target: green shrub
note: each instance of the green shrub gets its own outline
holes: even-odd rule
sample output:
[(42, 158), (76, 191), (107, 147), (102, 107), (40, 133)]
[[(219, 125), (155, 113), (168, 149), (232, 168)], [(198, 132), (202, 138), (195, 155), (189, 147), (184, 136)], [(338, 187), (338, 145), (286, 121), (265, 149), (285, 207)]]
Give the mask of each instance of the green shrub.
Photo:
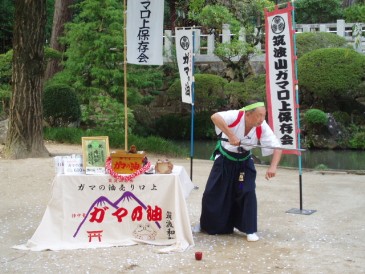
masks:
[(264, 101), (265, 97), (266, 89), (266, 74), (260, 74), (253, 76), (247, 77), (244, 82), (230, 82), (226, 84), (224, 88), (226, 96), (228, 97), (228, 105), (225, 107), (232, 109), (237, 109), (241, 108), (246, 105), (247, 101), (254, 100), (260, 100)]
[[(110, 131), (117, 131), (125, 128), (125, 112), (124, 105), (105, 93), (106, 94), (102, 94), (89, 97), (89, 101), (82, 105), (82, 119), (83, 125), (87, 127), (100, 128), (104, 128)], [(128, 128), (130, 132), (131, 132), (136, 124), (132, 113), (128, 108)]]
[(190, 115), (182, 116), (180, 115), (182, 114), (166, 114), (157, 119), (156, 124), (156, 131), (158, 135), (164, 138), (169, 139), (175, 140), (184, 139), (189, 139), (190, 137), (190, 123), (191, 125), (190, 119), (191, 121)]
[[(353, 117), (353, 123), (355, 123), (359, 125), (365, 125), (365, 114), (364, 116), (365, 111), (364, 110), (361, 112), (357, 112), (357, 111), (352, 113)], [(363, 107), (364, 109), (364, 106)]]
[(146, 151), (147, 152), (147, 156), (148, 158), (148, 153), (152, 153), (173, 157), (186, 157), (189, 155), (188, 151), (177, 146), (173, 143), (170, 141), (160, 137), (155, 136), (151, 136), (144, 138), (135, 135), (131, 135), (128, 140), (128, 142), (131, 146), (132, 144), (136, 145), (137, 149)]
[(251, 99), (258, 100), (262, 100), (264, 101), (266, 94), (266, 75), (264, 74), (258, 74), (260, 75), (253, 76), (246, 78), (245, 82), (243, 83), (245, 92), (248, 93), (248, 100), (253, 100)]
[(344, 48), (348, 47), (347, 42), (345, 38), (333, 33), (325, 32), (307, 32), (303, 33), (296, 34), (296, 38), (297, 54), (298, 58), (302, 57), (305, 54), (314, 50), (322, 48)]
[(336, 121), (337, 122), (345, 126), (346, 126), (351, 123), (351, 118), (349, 114), (345, 112), (341, 111), (334, 111), (336, 112), (332, 113), (333, 116)]
[[(172, 140), (189, 140), (191, 137), (191, 115), (172, 114), (168, 114), (162, 116), (156, 120), (156, 134), (164, 138)], [(208, 111), (203, 111), (194, 115), (194, 139), (199, 140), (213, 139), (216, 135), (214, 130), (214, 126), (211, 119), (212, 112)]]
[[(215, 109), (219, 109), (226, 105), (226, 100), (225, 96), (224, 87), (227, 82), (225, 79), (219, 76), (211, 74), (195, 74), (195, 93), (194, 99), (195, 105), (195, 109), (197, 112), (202, 111)], [(181, 84), (180, 79), (176, 79), (174, 83), (169, 87), (167, 94), (169, 102), (181, 101)]]
[(13, 50), (9, 50), (8, 52), (4, 54), (0, 54), (0, 84), (10, 84), (11, 80), (12, 72), (12, 62)]
[(43, 112), (45, 121), (52, 127), (59, 127), (66, 126), (73, 122), (78, 122), (81, 117), (81, 112), (79, 103), (76, 95), (72, 88), (66, 85), (58, 84), (60, 85), (55, 85), (47, 86), (44, 91), (43, 102)]
[(194, 117), (194, 139), (199, 140), (212, 139), (216, 138), (216, 132), (215, 134), (214, 126), (211, 119), (212, 112), (208, 111), (204, 111), (206, 112), (197, 113)]
[(156, 134), (155, 125), (155, 120), (152, 114), (150, 109), (146, 106), (142, 105), (135, 105), (131, 107), (132, 109), (136, 125), (133, 130), (133, 133), (140, 136), (146, 137), (150, 135), (154, 135)]
[(224, 88), (225, 92), (229, 99), (228, 98), (229, 103), (229, 107), (233, 109), (237, 109), (241, 108), (248, 99), (248, 94), (245, 90), (244, 85), (244, 83), (240, 82), (232, 82), (234, 81), (227, 83)]
[(328, 170), (329, 169), (328, 166), (327, 166), (324, 164), (320, 164), (314, 167), (316, 168), (313, 169), (318, 170)]
[(44, 51), (45, 59), (49, 60), (50, 59), (57, 60), (61, 61), (63, 56), (63, 53), (52, 48), (46, 47), (45, 46)]
[[(109, 145), (111, 149), (119, 149), (124, 150), (125, 146), (124, 144), (125, 138), (123, 130), (111, 132), (103, 129), (95, 130), (93, 129), (83, 130), (79, 128), (44, 128), (44, 139), (46, 140), (55, 141), (60, 143), (81, 144), (82, 137), (101, 136), (109, 136)], [(146, 138), (131, 134), (128, 137), (128, 148), (131, 144), (136, 145), (137, 149), (146, 151), (148, 157), (148, 153), (162, 154), (162, 155), (174, 157), (186, 157), (189, 152), (177, 146), (169, 141), (160, 137), (150, 136)]]
[[(0, 54), (0, 84), (10, 84), (12, 75), (12, 66), (13, 50), (11, 49), (4, 54)], [(57, 60), (61, 60), (62, 57), (62, 53), (54, 49), (47, 47), (45, 47), (44, 54), (46, 60), (50, 60), (53, 59)]]
[(8, 52), (4, 54), (0, 54), (0, 99), (1, 103), (0, 110), (0, 114), (4, 113), (4, 114), (8, 113), (11, 95), (11, 87), (10, 82), (11, 84), (12, 70), (12, 56), (13, 50), (9, 50)]
[[(0, 111), (1, 112), (7, 113), (9, 107), (11, 95), (11, 86), (12, 70), (12, 66), (13, 50), (11, 49), (4, 54), (0, 54), (0, 100), (2, 104)], [(46, 47), (44, 53), (46, 60), (55, 59), (61, 59), (62, 54), (56, 50)]]
[(219, 76), (210, 74), (195, 74), (195, 108), (197, 111), (212, 110), (210, 109), (220, 108), (226, 104), (226, 100), (225, 96), (224, 87), (227, 82), (225, 79)]
[(357, 134), (356, 132), (352, 139), (349, 142), (351, 148), (356, 149), (365, 149), (365, 132), (358, 132)]
[(85, 137), (85, 133), (82, 129), (78, 128), (66, 127), (67, 128), (62, 127), (54, 128), (50, 127), (46, 127), (45, 129), (44, 127), (44, 139), (46, 140), (55, 141), (59, 143), (80, 144), (81, 144), (81, 139), (84, 135)]
[(1, 103), (0, 108), (0, 115), (4, 114), (7, 115), (9, 108), (10, 101), (11, 97), (11, 86), (9, 85), (4, 85), (0, 84), (0, 99)]
[(356, 97), (365, 96), (365, 91), (362, 87), (363, 80), (365, 76), (365, 56), (351, 49), (338, 48), (326, 49), (318, 49), (308, 53), (301, 57), (298, 61), (298, 77), (303, 98), (301, 102), (305, 105), (317, 107), (319, 106), (327, 112), (333, 112), (340, 109), (341, 104), (346, 101), (353, 102)]
[(318, 109), (310, 109), (305, 113), (304, 118), (304, 120), (308, 125), (313, 126), (326, 126), (327, 124), (328, 118), (326, 114), (322, 111)]

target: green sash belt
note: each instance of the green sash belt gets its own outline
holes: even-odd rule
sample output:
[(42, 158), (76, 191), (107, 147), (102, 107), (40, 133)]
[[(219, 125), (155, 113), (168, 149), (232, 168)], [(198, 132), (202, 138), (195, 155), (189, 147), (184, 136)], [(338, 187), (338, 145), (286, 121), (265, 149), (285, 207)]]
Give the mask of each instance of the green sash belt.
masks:
[(214, 160), (216, 153), (217, 155), (218, 150), (223, 156), (232, 161), (243, 161), (247, 160), (252, 154), (250, 149), (247, 154), (242, 154), (242, 158), (237, 158), (229, 154), (221, 145), (221, 141), (219, 140), (218, 139), (217, 144), (211, 157), (210, 156), (210, 160)]

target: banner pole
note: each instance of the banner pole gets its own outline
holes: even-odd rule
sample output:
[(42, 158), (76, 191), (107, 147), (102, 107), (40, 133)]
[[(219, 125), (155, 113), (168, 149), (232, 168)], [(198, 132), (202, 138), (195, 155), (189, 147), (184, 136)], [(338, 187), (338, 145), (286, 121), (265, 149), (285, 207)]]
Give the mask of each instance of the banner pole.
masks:
[(194, 103), (195, 97), (194, 99), (195, 87), (195, 80), (194, 76), (195, 70), (194, 72), (195, 52), (195, 32), (193, 28), (192, 33), (193, 40), (192, 43), (193, 48), (192, 53), (192, 89), (191, 87), (192, 94), (191, 113), (191, 138), (190, 157), (190, 176), (191, 182), (193, 179), (193, 167), (194, 147), (194, 114), (195, 110)]
[[(295, 23), (295, 6), (294, 4), (295, 0), (292, 0), (292, 25), (294, 47), (295, 65), (295, 85), (296, 101), (297, 107), (296, 105), (297, 115), (297, 140), (298, 144), (297, 145), (298, 149), (301, 149), (300, 128), (300, 116), (299, 97), (298, 74), (297, 56), (296, 37), (295, 28), (296, 30)], [(287, 213), (291, 213), (309, 215), (317, 211), (315, 210), (303, 210), (302, 186), (302, 157), (300, 152), (298, 155), (298, 159), (299, 181), (299, 191), (300, 205), (299, 210), (295, 209), (290, 209), (292, 210), (287, 211)]]
[(127, 38), (126, 33), (127, 25), (126, 27), (127, 21), (127, 9), (126, 1), (128, 0), (124, 0), (124, 28), (123, 32), (124, 36), (123, 38), (124, 42), (124, 61), (123, 68), (124, 76), (124, 104), (125, 132), (125, 151), (128, 151), (128, 119), (127, 100)]
[[(298, 147), (300, 150), (301, 146), (301, 141), (300, 136), (301, 138), (300, 129), (300, 117), (299, 96), (298, 77), (298, 73), (297, 58), (295, 58), (295, 81), (296, 79), (295, 87), (297, 108), (297, 137)], [(299, 172), (300, 200), (300, 210), (302, 211), (303, 207), (302, 190), (302, 157), (300, 152), (298, 155), (298, 168)], [(292, 0), (293, 5), (292, 16), (293, 23), (294, 51), (295, 56), (297, 56), (296, 36), (295, 31), (295, 11), (294, 0)]]

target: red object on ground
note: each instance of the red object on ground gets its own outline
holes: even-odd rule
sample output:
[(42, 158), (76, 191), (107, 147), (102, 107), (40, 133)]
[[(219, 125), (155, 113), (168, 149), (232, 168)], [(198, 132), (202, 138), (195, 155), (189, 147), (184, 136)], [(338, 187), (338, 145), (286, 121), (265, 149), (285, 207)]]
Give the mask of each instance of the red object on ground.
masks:
[(202, 252), (195, 252), (195, 259), (197, 260), (201, 260), (202, 258)]

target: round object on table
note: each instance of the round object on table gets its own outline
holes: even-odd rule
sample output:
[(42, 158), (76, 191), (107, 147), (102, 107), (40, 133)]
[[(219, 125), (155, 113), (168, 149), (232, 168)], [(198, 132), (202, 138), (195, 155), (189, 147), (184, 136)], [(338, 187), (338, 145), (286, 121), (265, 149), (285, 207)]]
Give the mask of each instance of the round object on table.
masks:
[(172, 173), (173, 165), (170, 161), (166, 159), (167, 160), (158, 160), (155, 166), (155, 169), (156, 173), (163, 174), (168, 174)]

